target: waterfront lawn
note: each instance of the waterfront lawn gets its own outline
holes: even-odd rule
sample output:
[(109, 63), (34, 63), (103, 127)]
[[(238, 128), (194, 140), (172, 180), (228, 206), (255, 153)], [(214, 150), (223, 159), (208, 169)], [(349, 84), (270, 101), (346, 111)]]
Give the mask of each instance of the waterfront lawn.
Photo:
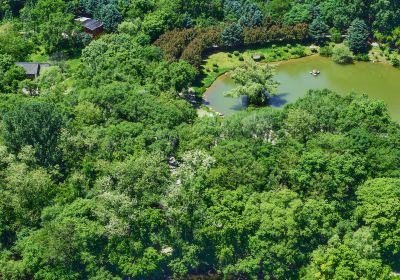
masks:
[(312, 54), (310, 48), (300, 45), (289, 45), (281, 46), (272, 45), (271, 47), (261, 48), (248, 48), (241, 52), (220, 52), (210, 55), (205, 61), (203, 68), (204, 70), (213, 71), (216, 65), (219, 68), (227, 68), (231, 69), (235, 68), (239, 66), (246, 60), (251, 60), (253, 55), (260, 55), (261, 57), (260, 62), (273, 62), (298, 58), (310, 55)]
[(201, 95), (209, 87), (210, 87), (217, 77), (243, 64), (245, 61), (252, 60), (253, 55), (257, 55), (261, 56), (260, 62), (274, 62), (304, 57), (312, 54), (310, 48), (302, 45), (296, 45), (286, 44), (288, 45), (280, 46), (274, 45), (263, 48), (247, 48), (241, 51), (227, 52), (218, 52), (211, 55), (206, 59), (202, 67), (201, 79), (198, 83), (197, 87), (193, 87), (197, 94)]
[(400, 60), (400, 53), (397, 51), (392, 51), (388, 48), (373, 47), (369, 53), (369, 57), (371, 61), (380, 62), (391, 64), (393, 64), (394, 57), (395, 59), (396, 57), (399, 62)]

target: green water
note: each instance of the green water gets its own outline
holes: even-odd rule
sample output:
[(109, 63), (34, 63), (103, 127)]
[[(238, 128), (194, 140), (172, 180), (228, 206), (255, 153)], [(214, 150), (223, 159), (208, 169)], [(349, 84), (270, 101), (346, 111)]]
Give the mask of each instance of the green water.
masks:
[[(317, 56), (312, 56), (278, 64), (276, 72), (276, 80), (281, 83), (279, 87), (277, 96), (272, 99), (270, 105), (274, 107), (281, 107), (288, 103), (293, 102), (300, 97), (304, 96), (308, 89), (320, 89), (327, 88), (335, 91), (340, 94), (344, 95), (351, 92), (362, 93), (367, 93), (370, 97), (382, 100), (386, 103), (393, 118), (400, 121), (400, 70), (389, 65), (369, 62), (359, 62), (352, 65), (339, 65), (333, 62), (328, 58)], [(215, 110), (226, 115), (230, 115), (242, 109), (237, 99), (225, 97), (224, 93), (232, 89), (235, 85), (228, 75), (223, 75), (217, 79), (211, 87), (206, 92), (204, 96), (207, 105)], [(317, 78), (310, 74), (311, 69), (317, 69), (322, 72)]]

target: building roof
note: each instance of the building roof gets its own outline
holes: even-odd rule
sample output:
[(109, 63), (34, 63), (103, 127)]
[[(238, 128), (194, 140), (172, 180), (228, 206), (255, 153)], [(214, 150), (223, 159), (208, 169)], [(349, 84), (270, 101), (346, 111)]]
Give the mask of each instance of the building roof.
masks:
[(93, 31), (103, 26), (103, 23), (95, 19), (87, 19), (83, 21), (81, 21), (81, 25), (86, 28), (92, 31)]
[(47, 63), (23, 62), (16, 62), (15, 64), (24, 68), (28, 76), (29, 75), (38, 75), (40, 71), (41, 68), (49, 67), (51, 65)]
[(76, 18), (75, 21), (82, 23), (83, 22), (91, 18), (85, 17), (78, 17), (80, 18)]
[(18, 66), (19, 66), (23, 67), (28, 75), (37, 75), (39, 71), (39, 65), (38, 63), (24, 62), (18, 62), (14, 63)]

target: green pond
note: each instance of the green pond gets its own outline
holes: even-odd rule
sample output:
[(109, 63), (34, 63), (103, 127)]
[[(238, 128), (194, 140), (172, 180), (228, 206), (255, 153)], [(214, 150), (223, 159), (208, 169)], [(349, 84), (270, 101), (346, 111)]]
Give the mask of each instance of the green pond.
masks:
[[(343, 95), (353, 92), (360, 93), (365, 93), (372, 98), (383, 100), (387, 105), (390, 112), (394, 119), (400, 121), (400, 70), (386, 64), (366, 62), (358, 62), (354, 64), (345, 66), (336, 64), (328, 58), (317, 56), (311, 56), (305, 58), (279, 63), (276, 69), (276, 79), (280, 84), (277, 95), (271, 99), (270, 104), (273, 107), (281, 107), (305, 95), (309, 89), (322, 89), (327, 88)], [(230, 115), (243, 108), (237, 99), (224, 96), (224, 93), (235, 87), (233, 80), (229, 78), (229, 75), (223, 75), (218, 78), (209, 89), (205, 92), (204, 96), (205, 104), (216, 111), (226, 115)], [(315, 77), (309, 73), (314, 69), (320, 70), (321, 74)]]

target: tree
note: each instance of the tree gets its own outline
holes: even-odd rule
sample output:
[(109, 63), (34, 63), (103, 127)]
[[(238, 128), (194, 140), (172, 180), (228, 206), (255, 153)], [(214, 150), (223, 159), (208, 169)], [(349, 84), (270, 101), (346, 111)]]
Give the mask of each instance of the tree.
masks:
[(341, 31), (336, 28), (331, 28), (329, 31), (331, 37), (331, 41), (335, 43), (340, 43), (342, 40), (342, 36), (340, 32)]
[(239, 21), (242, 25), (252, 27), (259, 26), (262, 24), (263, 18), (263, 14), (262, 12), (256, 4), (249, 1), (246, 1), (242, 6), (240, 13), (240, 16)]
[(74, 41), (76, 36), (76, 27), (73, 23), (74, 15), (68, 11), (66, 3), (61, 0), (39, 0), (32, 6), (26, 5), (22, 12), (24, 20), (25, 29), (30, 32), (34, 31), (34, 36), (45, 48), (48, 53), (52, 53), (70, 48)]
[(371, 231), (381, 246), (383, 253), (383, 257), (397, 269), (400, 267), (400, 210), (400, 179), (380, 178), (368, 181), (359, 188), (357, 192), (358, 202), (359, 205), (357, 209), (358, 216), (369, 226), (371, 227)]
[(223, 31), (221, 37), (222, 37), (222, 41), (225, 46), (231, 47), (236, 46), (240, 46), (243, 44), (244, 40), (244, 31), (242, 26), (238, 23), (232, 23), (232, 24), (226, 27)]
[(161, 62), (155, 71), (159, 74), (153, 78), (155, 78), (154, 84), (155, 82), (162, 91), (171, 90), (180, 93), (185, 90), (187, 90), (192, 83), (196, 75), (196, 69), (188, 63), (184, 61), (174, 62), (171, 63), (167, 62)]
[(0, 93), (17, 93), (19, 90), (21, 80), (22, 82), (26, 78), (26, 74), (25, 70), (21, 67), (14, 64), (14, 59), (10, 55), (4, 54), (0, 54)]
[(332, 57), (333, 61), (339, 64), (351, 64), (353, 61), (353, 54), (349, 48), (345, 45), (337, 45), (333, 48), (332, 53)]
[(0, 26), (0, 54), (8, 54), (12, 56), (14, 60), (19, 61), (23, 61), (27, 56), (29, 54), (33, 51), (33, 43), (29, 40), (21, 35), (16, 28), (14, 24), (8, 22)]
[[(320, 240), (326, 240), (329, 235), (329, 227), (334, 224), (337, 217), (334, 213), (332, 206), (322, 201), (310, 200), (302, 201), (295, 192), (284, 190), (259, 193), (253, 195), (248, 199), (242, 216), (244, 227), (248, 232), (248, 238), (244, 244), (244, 251), (239, 251), (239, 256), (231, 254), (234, 265), (228, 264), (224, 270), (226, 275), (240, 276), (246, 279), (263, 279), (267, 277), (275, 279), (299, 279), (299, 270), (291, 268), (301, 266), (305, 262), (307, 253), (313, 250)], [(314, 207), (319, 208), (316, 212)]]
[(369, 50), (368, 49), (369, 47), (368, 40), (370, 33), (367, 26), (364, 21), (359, 19), (355, 19), (352, 23), (348, 31), (348, 41), (349, 47), (353, 52), (357, 54), (360, 53), (364, 53)]
[(118, 9), (118, 7), (114, 4), (109, 4), (102, 7), (99, 12), (99, 18), (103, 23), (106, 30), (112, 32), (110, 31), (115, 31), (118, 25), (122, 20), (122, 16)]
[(374, 240), (371, 232), (369, 228), (361, 228), (355, 232), (347, 233), (342, 239), (337, 235), (331, 238), (326, 246), (322, 246), (313, 252), (311, 264), (305, 269), (301, 278), (302, 280), (321, 279), (389, 279), (390, 270), (389, 267), (383, 264), (379, 251), (379, 247)]
[(317, 43), (321, 44), (324, 40), (329, 30), (329, 28), (323, 20), (322, 17), (319, 16), (315, 18), (309, 26), (309, 31), (310, 35)]
[(20, 152), (24, 146), (29, 146), (33, 147), (35, 156), (39, 163), (44, 166), (49, 166), (57, 162), (58, 156), (57, 146), (63, 121), (62, 122), (62, 117), (54, 105), (42, 102), (29, 102), (18, 105), (4, 116), (4, 137), (5, 143), (10, 150), (16, 154)]
[(292, 6), (292, 7), (289, 12), (285, 14), (284, 19), (283, 19), (285, 24), (292, 25), (302, 23), (308, 23), (312, 22), (313, 17), (312, 12), (312, 8), (310, 4), (306, 3), (297, 3)]
[(231, 73), (231, 78), (240, 86), (227, 93), (228, 96), (238, 97), (242, 95), (247, 95), (249, 98), (249, 103), (254, 105), (261, 106), (265, 106), (270, 95), (274, 93), (277, 87), (278, 83), (274, 79), (274, 68), (267, 64), (258, 64), (254, 62), (246, 62), (245, 64), (237, 68)]

